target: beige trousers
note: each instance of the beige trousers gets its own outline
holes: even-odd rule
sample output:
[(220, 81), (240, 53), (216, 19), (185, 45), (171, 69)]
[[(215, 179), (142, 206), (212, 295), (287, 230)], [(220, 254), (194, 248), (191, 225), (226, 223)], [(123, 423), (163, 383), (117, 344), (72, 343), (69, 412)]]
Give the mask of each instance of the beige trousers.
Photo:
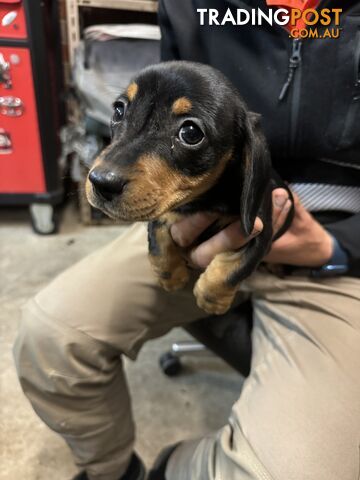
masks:
[[(252, 293), (254, 309), (253, 356), (251, 374), (246, 380), (240, 397), (233, 407), (228, 423), (220, 431), (203, 439), (186, 442), (174, 452), (167, 469), (167, 480), (358, 480), (360, 471), (360, 280), (348, 277), (316, 281), (300, 277), (278, 278), (271, 274), (257, 273), (244, 283), (243, 289)], [(14, 351), (19, 377), (25, 393), (41, 419), (67, 441), (79, 466), (85, 468), (92, 480), (117, 480), (126, 467), (133, 449), (134, 431), (130, 400), (121, 362), (120, 353), (134, 359), (145, 341), (163, 334), (173, 327), (190, 322), (204, 315), (196, 306), (190, 289), (174, 294), (165, 293), (157, 287), (146, 257), (146, 233), (144, 225), (136, 225), (116, 241), (93, 254), (62, 274), (26, 305)]]

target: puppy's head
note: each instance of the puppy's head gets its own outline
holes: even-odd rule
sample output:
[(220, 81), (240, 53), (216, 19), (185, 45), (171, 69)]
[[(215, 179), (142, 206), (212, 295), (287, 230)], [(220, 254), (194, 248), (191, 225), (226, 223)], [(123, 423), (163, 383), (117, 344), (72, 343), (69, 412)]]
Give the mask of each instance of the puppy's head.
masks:
[[(185, 62), (169, 62), (147, 68), (141, 72), (115, 102), (111, 126), (112, 138), (111, 144), (100, 154), (89, 173), (86, 185), (86, 190), (89, 202), (113, 218), (125, 220), (152, 220), (175, 208), (188, 203), (214, 186), (230, 162), (239, 161), (242, 165), (243, 176), (239, 188), (246, 209), (250, 212), (251, 182), (255, 172), (252, 164), (254, 156), (254, 131), (250, 117), (243, 103), (232, 86), (221, 73), (208, 66)], [(251, 220), (243, 218), (244, 228)]]

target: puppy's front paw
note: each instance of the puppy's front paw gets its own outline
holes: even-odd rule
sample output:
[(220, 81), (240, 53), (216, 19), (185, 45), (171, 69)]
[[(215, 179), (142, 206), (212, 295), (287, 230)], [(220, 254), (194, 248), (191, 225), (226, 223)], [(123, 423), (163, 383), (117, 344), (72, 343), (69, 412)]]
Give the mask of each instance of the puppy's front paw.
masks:
[(216, 289), (214, 286), (207, 285), (206, 276), (201, 275), (194, 288), (194, 294), (197, 300), (197, 304), (201, 309), (210, 314), (220, 315), (226, 313), (230, 308), (233, 302), (236, 292), (232, 290), (223, 288), (219, 285)]
[(190, 276), (189, 271), (185, 264), (183, 265), (179, 265), (170, 272), (163, 272), (159, 275), (159, 283), (161, 287), (167, 291), (171, 292), (179, 290), (185, 287), (189, 280)]

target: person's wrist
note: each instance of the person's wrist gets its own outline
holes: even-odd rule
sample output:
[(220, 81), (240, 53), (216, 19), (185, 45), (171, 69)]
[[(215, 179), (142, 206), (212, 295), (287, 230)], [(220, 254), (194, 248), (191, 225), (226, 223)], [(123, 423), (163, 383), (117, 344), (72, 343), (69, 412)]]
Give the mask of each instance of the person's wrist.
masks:
[(320, 240), (319, 245), (318, 254), (318, 258), (316, 262), (316, 266), (314, 263), (314, 267), (320, 267), (328, 263), (331, 259), (333, 255), (334, 251), (334, 240), (331, 234), (325, 230), (324, 229), (324, 234), (322, 239)]
[(312, 270), (312, 276), (315, 278), (331, 277), (340, 275), (344, 275), (348, 272), (349, 268), (349, 258), (348, 254), (342, 247), (338, 241), (333, 235), (329, 234), (331, 238), (332, 242), (332, 253), (330, 258), (320, 267)]

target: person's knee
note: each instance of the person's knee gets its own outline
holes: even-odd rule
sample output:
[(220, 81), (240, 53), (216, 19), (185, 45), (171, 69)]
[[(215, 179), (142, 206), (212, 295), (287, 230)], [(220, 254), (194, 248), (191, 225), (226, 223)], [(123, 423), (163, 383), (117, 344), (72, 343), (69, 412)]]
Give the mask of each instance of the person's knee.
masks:
[(47, 388), (45, 380), (47, 377), (48, 362), (44, 362), (41, 357), (43, 356), (48, 357), (46, 346), (46, 340), (48, 336), (48, 332), (40, 318), (34, 314), (32, 301), (31, 299), (23, 308), (17, 336), (13, 348), (14, 359), (19, 381), (26, 396), (31, 400), (35, 392), (44, 392)]
[[(38, 306), (34, 298), (24, 308), (17, 338), (14, 345), (14, 356), (19, 380), (24, 393), (39, 417), (52, 429), (60, 434), (83, 435), (85, 427), (83, 416), (76, 417), (75, 412), (91, 412), (86, 419), (86, 428), (97, 427), (97, 419), (101, 414), (101, 404), (106, 397), (106, 411), (119, 409), (119, 403), (129, 405), (121, 367), (121, 360), (117, 352), (109, 346), (93, 339), (87, 335), (49, 317)], [(67, 422), (70, 416), (72, 422)]]
[(25, 393), (32, 388), (35, 387), (40, 390), (46, 390), (48, 379), (59, 360), (60, 343), (63, 339), (58, 324), (50, 318), (46, 318), (46, 313), (39, 308), (35, 298), (28, 301), (22, 310), (18, 333), (14, 344), (13, 351), (18, 376)]
[(69, 326), (50, 316), (40, 308), (35, 298), (29, 301), (23, 309), (17, 337), (13, 349), (16, 366), (20, 382), (25, 393), (30, 396), (32, 392), (42, 392), (42, 395), (60, 392), (65, 393), (69, 388), (68, 379), (72, 379), (73, 389), (76, 390), (76, 384), (89, 377), (96, 379), (103, 378), (112, 372), (115, 364), (119, 361), (118, 352), (110, 346), (97, 341), (88, 335)]

